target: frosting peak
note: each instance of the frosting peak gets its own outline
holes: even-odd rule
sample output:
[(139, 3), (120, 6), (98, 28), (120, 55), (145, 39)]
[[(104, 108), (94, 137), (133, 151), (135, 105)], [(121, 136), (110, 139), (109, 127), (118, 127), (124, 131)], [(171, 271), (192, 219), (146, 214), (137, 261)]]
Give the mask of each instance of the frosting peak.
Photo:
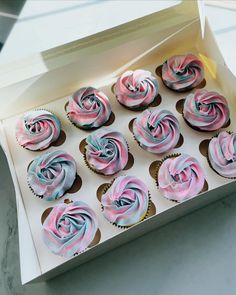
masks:
[(183, 154), (178, 156), (165, 159), (161, 165), (158, 174), (158, 182), (160, 191), (162, 195), (168, 199), (180, 202), (187, 200), (195, 196), (203, 190), (205, 180), (203, 171), (200, 165), (196, 159), (186, 154)]
[(221, 131), (217, 137), (212, 138), (209, 144), (208, 151), (208, 157), (211, 165), (214, 170), (219, 174), (224, 177), (231, 178), (235, 178), (236, 176), (236, 134), (235, 132), (231, 133), (225, 132), (227, 131)]
[(103, 209), (103, 214), (107, 220), (117, 225), (127, 227), (132, 225), (142, 220), (146, 216), (149, 204), (149, 196), (148, 189), (144, 182), (137, 178), (132, 176), (118, 176), (114, 181), (111, 186), (103, 196), (101, 201)]
[(45, 110), (35, 110), (25, 113), (18, 121), (16, 127), (16, 137), (20, 145), (28, 149), (33, 151), (46, 149), (51, 143), (57, 140), (60, 134), (61, 126), (59, 119), (52, 113)]
[(43, 224), (43, 239), (47, 247), (55, 254), (65, 257), (73, 257), (74, 254), (83, 252), (90, 245), (94, 238), (96, 234), (98, 227), (97, 217), (95, 213), (88, 205), (81, 201), (76, 201), (69, 204), (59, 204), (53, 207)]
[(128, 146), (124, 137), (120, 132), (114, 131), (108, 128), (104, 127), (95, 131), (87, 137), (86, 142), (87, 143), (85, 152), (86, 160), (91, 169), (99, 173), (106, 175), (111, 175), (116, 173), (125, 168), (128, 161)]
[(70, 120), (77, 126), (81, 128), (86, 129), (97, 128), (103, 125), (109, 118), (111, 114), (111, 108), (109, 100), (105, 94), (101, 91), (92, 87), (84, 87), (75, 92), (72, 96), (69, 97), (69, 103), (67, 107), (67, 114)]
[(179, 128), (179, 123), (176, 117), (170, 111), (166, 110), (160, 110), (156, 109), (152, 111), (148, 110), (143, 111), (134, 121), (133, 126), (133, 132), (136, 139), (139, 143), (142, 148), (148, 151), (153, 153), (158, 154), (164, 153), (170, 150), (176, 146), (178, 142), (180, 134)]
[(188, 54), (186, 55), (177, 55), (170, 58), (163, 64), (162, 69), (162, 80), (166, 86), (172, 89), (180, 92), (189, 90), (199, 85), (202, 81), (204, 77), (204, 68), (202, 63), (197, 57), (192, 54)]
[(188, 95), (185, 100), (183, 112), (184, 117), (192, 126), (205, 131), (213, 131), (218, 129), (224, 127), (229, 120), (230, 113), (228, 105), (226, 99), (221, 95), (216, 92), (212, 91), (202, 90), (198, 90)]
[(72, 156), (67, 153), (63, 151), (55, 151), (46, 153), (35, 158), (28, 168), (28, 173), (27, 177), (28, 183), (31, 188), (36, 195), (41, 197), (47, 201), (53, 201), (63, 196), (66, 191), (70, 189), (74, 182), (76, 175), (76, 165), (75, 161)]
[(115, 88), (115, 93), (118, 101), (123, 105), (131, 109), (137, 109), (141, 107), (145, 107), (152, 103), (154, 99), (158, 94), (158, 83), (156, 78), (148, 71), (143, 70), (139, 70), (131, 71), (126, 71), (117, 81)]

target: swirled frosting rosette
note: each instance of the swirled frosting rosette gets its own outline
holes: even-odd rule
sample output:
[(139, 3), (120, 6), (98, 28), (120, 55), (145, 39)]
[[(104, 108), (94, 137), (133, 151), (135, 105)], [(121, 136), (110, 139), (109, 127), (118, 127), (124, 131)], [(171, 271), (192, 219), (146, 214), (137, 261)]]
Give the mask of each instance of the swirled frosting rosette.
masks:
[(156, 109), (152, 111), (148, 109), (140, 114), (133, 122), (133, 133), (135, 138), (141, 147), (146, 150), (152, 153), (159, 154), (169, 151), (177, 145), (180, 135), (180, 128), (179, 123), (177, 119), (174, 114), (167, 110), (160, 110)]
[(47, 201), (53, 201), (63, 196), (66, 191), (70, 189), (74, 182), (76, 177), (76, 165), (75, 161), (72, 156), (67, 153), (63, 151), (55, 151), (46, 153), (35, 158), (33, 162), (29, 165), (28, 170), (27, 179), (29, 186), (32, 190), (34, 194), (42, 198)]
[(59, 119), (55, 115), (48, 111), (44, 110), (36, 110), (25, 113), (18, 121), (16, 127), (16, 137), (19, 144), (25, 148), (33, 151), (46, 149), (49, 145), (57, 140), (60, 134), (61, 126)]
[(98, 228), (98, 223), (97, 218), (95, 213), (88, 205), (81, 201), (76, 201), (69, 204), (59, 204), (53, 207), (51, 211), (43, 223), (43, 239), (45, 244), (49, 249), (53, 253), (60, 256), (68, 258), (73, 257), (74, 255), (82, 252), (87, 249), (94, 239)]
[(159, 88), (157, 79), (149, 71), (143, 70), (136, 70), (134, 71), (127, 71), (119, 77), (115, 85), (114, 92), (115, 90), (116, 97), (119, 103), (132, 110), (141, 109), (145, 108), (153, 102), (155, 98), (158, 94), (158, 90)]
[(147, 186), (141, 180), (136, 177), (132, 176), (118, 176), (114, 181), (108, 189), (102, 196), (101, 202), (102, 206), (103, 214), (106, 219), (115, 225), (122, 227), (128, 227), (135, 224), (144, 219), (147, 214), (149, 206), (149, 194)]
[(189, 90), (194, 88), (202, 82), (204, 78), (204, 68), (202, 63), (197, 57), (192, 54), (188, 54), (186, 55), (177, 55), (170, 58), (162, 65), (162, 79), (164, 84), (169, 88), (176, 91), (181, 92)]
[(204, 186), (205, 180), (203, 171), (200, 165), (197, 160), (193, 157), (186, 154), (181, 154), (181, 155), (165, 158), (158, 170), (157, 180), (159, 187), (160, 193), (165, 197), (170, 200), (177, 201), (179, 203), (194, 197), (202, 191)]
[(231, 133), (224, 131), (223, 131), (219, 133), (217, 137), (214, 137), (210, 140), (208, 148), (208, 160), (212, 168), (219, 174), (224, 177), (229, 178), (236, 178), (236, 134), (235, 132)]
[(112, 175), (116, 173), (125, 168), (128, 161), (128, 146), (125, 139), (121, 133), (104, 127), (95, 131), (86, 138), (85, 155), (85, 160), (88, 166), (95, 172), (105, 175)]
[(101, 126), (109, 120), (111, 113), (111, 108), (109, 100), (107, 96), (101, 91), (92, 87), (84, 87), (75, 92), (72, 96), (69, 97), (69, 101), (67, 107), (66, 106), (67, 115), (71, 122), (75, 124), (78, 128), (87, 129), (97, 128)]
[(189, 94), (186, 98), (184, 103), (183, 114), (185, 120), (193, 127), (199, 130), (206, 131), (214, 131), (223, 127), (229, 122), (230, 111), (229, 110), (228, 104), (226, 100), (223, 96), (218, 93), (214, 91), (198, 90), (193, 93)]

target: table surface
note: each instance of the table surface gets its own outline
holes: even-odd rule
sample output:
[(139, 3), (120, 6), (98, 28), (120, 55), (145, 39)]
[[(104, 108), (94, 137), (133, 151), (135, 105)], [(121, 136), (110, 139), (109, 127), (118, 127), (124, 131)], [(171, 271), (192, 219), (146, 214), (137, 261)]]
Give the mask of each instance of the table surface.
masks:
[[(2, 150), (0, 150), (0, 194), (1, 198), (0, 215), (0, 295), (39, 295), (43, 294), (52, 295), (66, 294), (70, 292), (77, 294), (124, 294), (135, 295), (145, 293), (149, 294), (174, 295), (179, 294), (183, 295), (208, 294), (221, 295), (236, 294), (236, 283), (235, 279), (236, 267), (236, 237), (235, 233), (236, 219), (236, 196), (233, 195), (175, 221), (138, 239), (105, 254), (81, 266), (47, 282), (25, 286), (21, 286), (20, 275), (15, 197), (13, 185), (7, 163)], [(236, 72), (236, 58), (233, 40), (236, 36), (236, 10), (228, 8), (206, 7), (206, 11), (228, 65), (235, 74)], [(14, 58), (18, 55), (13, 50), (17, 43), (10, 40), (4, 50), (4, 61), (7, 56), (7, 49), (9, 53), (8, 59)], [(139, 3), (139, 14), (145, 14), (150, 8), (142, 11)], [(38, 44), (32, 51), (40, 48)], [(50, 40), (50, 44), (59, 40)], [(22, 47), (19, 53), (24, 54)], [(93, 9), (92, 2), (89, 9)]]

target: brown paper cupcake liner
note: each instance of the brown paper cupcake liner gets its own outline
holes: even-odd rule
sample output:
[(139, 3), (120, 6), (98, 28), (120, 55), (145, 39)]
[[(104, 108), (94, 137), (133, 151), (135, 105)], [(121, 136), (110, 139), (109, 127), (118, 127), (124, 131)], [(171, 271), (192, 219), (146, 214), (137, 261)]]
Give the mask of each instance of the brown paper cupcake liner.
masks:
[[(19, 145), (23, 148), (28, 151), (35, 152), (40, 152), (44, 151), (48, 149), (52, 146), (59, 146), (63, 144), (65, 142), (66, 138), (66, 134), (61, 127), (59, 135), (59, 136), (56, 141), (50, 143), (48, 147), (43, 149), (33, 150), (27, 148), (19, 143), (17, 136), (15, 135), (16, 140)], [(47, 111), (53, 114), (59, 121), (61, 126), (62, 126), (61, 120), (59, 118), (54, 112), (48, 109), (42, 108), (37, 108), (31, 111)]]
[[(126, 229), (131, 227), (143, 221), (149, 217), (150, 209), (151, 211), (151, 206), (154, 205), (151, 200), (151, 196), (149, 190), (148, 193), (148, 206), (147, 211), (144, 217), (139, 220), (138, 222), (128, 226), (122, 226), (117, 224), (117, 223), (109, 221), (110, 220), (106, 219), (109, 223), (117, 227), (122, 229)], [(117, 178), (113, 178), (111, 182), (110, 183), (106, 183), (101, 193), (101, 196), (107, 192), (112, 185), (116, 179)], [(104, 208), (101, 202), (101, 210), (103, 213)], [(100, 200), (99, 200), (100, 202), (102, 201)]]
[[(217, 174), (223, 178), (230, 179), (234, 179), (235, 181), (236, 177), (227, 177), (222, 175), (214, 169), (209, 159), (209, 156), (208, 149), (207, 147), (206, 153), (206, 157), (209, 167)], [(216, 138), (217, 138), (220, 132), (220, 131), (218, 132), (212, 137), (211, 138), (209, 141), (210, 144), (211, 139)], [(227, 133), (231, 134), (234, 132), (230, 131), (226, 131)]]
[(75, 127), (80, 130), (86, 131), (87, 132), (94, 131), (104, 126), (109, 126), (113, 124), (115, 120), (115, 114), (112, 110), (111, 113), (109, 117), (106, 122), (104, 122), (101, 126), (97, 127), (88, 128), (81, 126), (78, 125), (71, 120), (67, 112), (67, 107), (69, 102), (67, 101), (64, 107), (66, 114), (67, 118), (71, 124)]

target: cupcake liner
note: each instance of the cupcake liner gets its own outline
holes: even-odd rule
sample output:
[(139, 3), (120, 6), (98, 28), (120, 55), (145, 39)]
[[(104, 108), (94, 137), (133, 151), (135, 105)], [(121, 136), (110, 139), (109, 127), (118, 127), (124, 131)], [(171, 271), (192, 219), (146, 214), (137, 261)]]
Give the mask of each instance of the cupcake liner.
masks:
[[(137, 224), (142, 221), (143, 221), (149, 217), (150, 209), (153, 203), (152, 204), (151, 198), (150, 191), (148, 191), (148, 207), (146, 213), (138, 222), (128, 226), (122, 226), (117, 224), (117, 223), (109, 221), (109, 220), (104, 217), (109, 223), (117, 227), (122, 229), (126, 229), (131, 227)], [(102, 192), (101, 191), (101, 195), (104, 195), (112, 185), (116, 179), (118, 177), (111, 179), (111, 182), (106, 184)], [(103, 213), (104, 208), (101, 202), (101, 210)]]
[[(33, 150), (27, 148), (20, 144), (16, 135), (15, 136), (17, 143), (23, 148), (28, 151), (35, 152), (39, 152), (44, 151), (48, 149), (52, 146), (54, 146), (55, 142), (57, 142), (58, 141), (60, 137), (62, 132), (64, 133), (65, 137), (64, 141), (59, 145), (61, 145), (65, 142), (66, 138), (66, 133), (61, 129), (60, 128), (60, 133), (56, 141), (50, 143), (48, 147), (43, 149)], [(36, 111), (45, 111), (49, 112), (55, 116), (58, 120), (59, 121), (61, 126), (62, 126), (61, 120), (59, 118), (54, 112), (48, 109), (42, 108), (37, 108), (35, 109), (27, 112)]]
[[(159, 188), (158, 179), (158, 173), (161, 166), (165, 160), (171, 158), (175, 158), (181, 155), (181, 153), (176, 153), (168, 155), (158, 162), (156, 172), (155, 183), (156, 181), (157, 188)], [(206, 179), (204, 178), (205, 180), (204, 185), (202, 189), (196, 196), (197, 196), (202, 193), (208, 190), (208, 184)], [(168, 200), (175, 203), (182, 203), (175, 200), (170, 199), (162, 195), (162, 197), (163, 197)]]
[(115, 114), (112, 110), (110, 115), (106, 122), (104, 122), (101, 126), (97, 127), (88, 128), (81, 126), (78, 125), (71, 120), (67, 112), (67, 107), (69, 103), (68, 101), (67, 101), (64, 107), (66, 114), (67, 118), (73, 126), (79, 129), (79, 130), (88, 131), (86, 132), (93, 131), (94, 131), (102, 127), (103, 126), (108, 126), (112, 125), (115, 120)]
[[(209, 159), (208, 148), (206, 152), (206, 157), (209, 167), (217, 174), (223, 178), (230, 179), (234, 179), (235, 181), (236, 177), (226, 177), (217, 172), (212, 166), (210, 161)], [(217, 132), (214, 136), (212, 136), (210, 140), (214, 138), (217, 138), (220, 132), (221, 131)], [(231, 134), (234, 132), (230, 131), (226, 131), (227, 133)], [(210, 141), (209, 142), (210, 144)]]

